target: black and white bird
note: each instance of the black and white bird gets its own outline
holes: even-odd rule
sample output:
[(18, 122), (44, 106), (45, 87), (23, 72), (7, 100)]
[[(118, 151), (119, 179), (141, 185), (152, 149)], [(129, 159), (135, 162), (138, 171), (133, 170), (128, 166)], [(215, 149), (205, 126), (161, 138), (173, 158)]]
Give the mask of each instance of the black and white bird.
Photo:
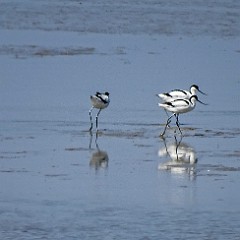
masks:
[(92, 131), (93, 126), (92, 115), (92, 111), (94, 108), (99, 109), (99, 110), (96, 115), (96, 129), (98, 132), (98, 118), (101, 111), (101, 110), (107, 108), (110, 102), (109, 93), (109, 92), (102, 93), (98, 92), (97, 91), (95, 95), (91, 95), (90, 98), (92, 105), (92, 106), (89, 111), (90, 121), (90, 127), (89, 131)]
[(163, 132), (161, 135), (162, 137), (165, 133), (166, 129), (170, 122), (172, 117), (175, 116), (176, 118), (176, 124), (181, 134), (182, 134), (179, 124), (179, 119), (178, 121), (179, 114), (186, 113), (191, 111), (195, 108), (196, 104), (197, 101), (201, 103), (201, 104), (208, 105), (200, 101), (196, 95), (192, 95), (189, 99), (174, 99), (174, 100), (162, 103), (159, 103), (158, 105), (167, 111), (174, 113), (168, 118)]
[(162, 100), (167, 102), (176, 99), (190, 99), (191, 96), (196, 95), (197, 95), (197, 92), (199, 92), (204, 95), (206, 95), (205, 93), (200, 90), (198, 86), (194, 84), (194, 85), (191, 86), (189, 91), (180, 89), (171, 90), (170, 92), (161, 93), (157, 94), (158, 97), (162, 99)]

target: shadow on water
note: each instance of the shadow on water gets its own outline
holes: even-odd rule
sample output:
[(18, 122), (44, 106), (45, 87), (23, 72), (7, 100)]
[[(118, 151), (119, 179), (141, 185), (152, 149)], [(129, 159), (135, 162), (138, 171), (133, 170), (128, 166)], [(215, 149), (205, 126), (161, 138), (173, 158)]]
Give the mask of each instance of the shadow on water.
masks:
[(183, 136), (182, 135), (178, 137), (175, 133), (174, 136), (174, 140), (168, 141), (164, 137), (163, 139), (164, 147), (160, 148), (158, 152), (158, 156), (167, 158), (167, 161), (159, 164), (158, 167), (159, 170), (167, 170), (174, 174), (186, 174), (186, 173), (190, 176), (192, 180), (196, 177), (196, 171), (197, 155), (195, 149), (187, 143), (182, 141), (183, 140)]
[[(94, 139), (95, 149), (96, 150), (92, 153), (91, 158), (89, 163), (90, 167), (94, 168), (97, 172), (100, 169), (107, 169), (108, 167), (108, 162), (109, 160), (108, 153), (105, 151), (100, 150), (98, 142), (98, 132), (96, 132)], [(91, 131), (90, 134), (90, 138), (89, 145), (89, 149), (92, 149), (93, 135)]]

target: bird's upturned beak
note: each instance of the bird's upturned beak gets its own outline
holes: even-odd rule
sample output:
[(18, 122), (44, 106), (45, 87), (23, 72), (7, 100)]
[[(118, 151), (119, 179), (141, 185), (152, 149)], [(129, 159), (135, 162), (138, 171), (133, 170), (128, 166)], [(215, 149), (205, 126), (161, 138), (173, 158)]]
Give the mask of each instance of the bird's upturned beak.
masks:
[(208, 95), (207, 94), (198, 89), (199, 92), (204, 95)]
[(204, 105), (209, 105), (206, 103), (204, 103), (198, 99), (197, 101)]

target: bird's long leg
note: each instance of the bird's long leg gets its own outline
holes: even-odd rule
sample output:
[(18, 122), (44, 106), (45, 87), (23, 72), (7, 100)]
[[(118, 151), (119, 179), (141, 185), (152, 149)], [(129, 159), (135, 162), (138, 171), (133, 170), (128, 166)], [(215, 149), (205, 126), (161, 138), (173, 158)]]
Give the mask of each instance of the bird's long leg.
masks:
[(90, 131), (90, 136), (89, 145), (89, 149), (93, 148), (92, 147), (92, 139), (93, 135), (92, 137), (92, 131)]
[[(164, 109), (165, 112), (168, 118), (169, 118), (169, 115), (166, 109)], [(167, 126), (169, 129), (170, 127), (170, 125), (169, 125), (171, 121), (170, 120)]]
[(163, 137), (163, 140), (165, 148), (167, 154), (171, 159), (171, 156), (168, 150), (167, 143), (166, 144), (166, 139), (163, 135), (162, 139)]
[(160, 136), (164, 136), (164, 135), (166, 131), (166, 129), (168, 125), (171, 121), (171, 119), (174, 115), (175, 117), (175, 113), (173, 114), (168, 118), (163, 132)]
[(89, 131), (92, 131), (93, 126), (92, 115), (92, 110), (95, 108), (92, 106), (89, 111), (90, 122), (90, 126)]
[(100, 113), (102, 109), (99, 109), (99, 110), (96, 116), (96, 131), (98, 131), (98, 118)]
[(176, 114), (176, 119), (180, 127), (179, 117), (179, 114)]
[(176, 124), (182, 136), (182, 132), (180, 128), (179, 118), (179, 114), (174, 115), (176, 116)]

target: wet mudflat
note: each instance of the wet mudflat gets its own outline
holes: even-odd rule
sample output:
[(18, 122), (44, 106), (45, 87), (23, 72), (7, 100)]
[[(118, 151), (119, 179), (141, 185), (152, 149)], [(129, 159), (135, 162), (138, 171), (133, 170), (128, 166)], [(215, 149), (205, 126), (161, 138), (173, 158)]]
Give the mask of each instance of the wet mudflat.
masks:
[[(110, 25), (119, 13), (113, 3), (108, 28), (104, 24), (106, 15), (99, 13), (94, 4), (74, 1), (59, 16), (67, 15), (69, 11), (76, 17), (75, 6), (82, 6), (88, 17), (97, 12), (101, 21), (92, 20), (78, 29), (74, 19), (70, 17), (63, 23), (57, 17), (53, 20), (43, 20), (67, 1), (44, 2), (46, 11), (39, 15), (31, 14), (42, 4), (24, 1), (29, 12), (8, 20), (8, 24), (1, 24), (0, 67), (1, 74), (0, 103), (0, 239), (227, 239), (239, 239), (240, 210), (239, 203), (240, 155), (239, 144), (240, 140), (239, 69), (240, 57), (238, 23), (236, 3), (223, 1), (215, 8), (197, 3), (184, 9), (190, 12), (189, 25), (179, 13), (183, 11), (182, 5), (164, 5), (164, 10), (168, 9), (165, 19), (167, 23), (163, 29), (154, 30), (159, 20), (144, 3), (138, 5), (138, 10), (146, 14), (153, 24), (148, 29), (143, 18), (141, 26), (124, 25), (120, 18), (117, 25)], [(182, 137), (177, 129), (173, 120), (164, 138), (159, 137), (168, 116), (157, 106), (158, 100), (154, 94), (176, 88), (187, 88), (192, 84), (197, 84), (208, 96), (199, 94), (200, 100), (210, 105), (206, 106), (198, 104), (193, 112), (180, 116)], [(110, 91), (110, 106), (99, 115), (99, 133), (87, 131), (90, 126), (88, 112), (90, 106), (89, 95), (97, 91)], [(191, 13), (192, 8), (198, 17), (203, 16), (200, 27)], [(172, 15), (181, 23), (182, 28), (170, 21)], [(136, 12), (135, 2), (126, 7), (131, 12)], [(13, 1), (4, 3), (4, 8), (11, 9)], [(211, 31), (210, 23), (213, 19), (217, 27)], [(135, 22), (134, 18), (142, 14), (137, 13), (128, 20)], [(1, 16), (4, 23), (7, 18), (5, 12)], [(207, 9), (216, 13), (209, 15)], [(20, 13), (25, 8), (21, 4)], [(121, 34), (115, 29), (122, 29)], [(21, 25), (16, 24), (21, 19)]]

